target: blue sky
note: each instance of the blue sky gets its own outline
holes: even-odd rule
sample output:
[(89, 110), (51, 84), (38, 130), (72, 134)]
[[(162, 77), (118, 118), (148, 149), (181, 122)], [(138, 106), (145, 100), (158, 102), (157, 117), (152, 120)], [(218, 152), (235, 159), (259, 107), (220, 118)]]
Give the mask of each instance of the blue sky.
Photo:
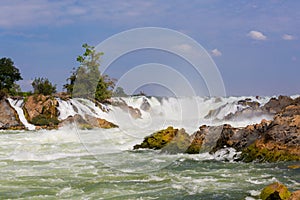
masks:
[[(36, 77), (47, 77), (56, 84), (60, 90), (73, 67), (77, 67), (76, 57), (82, 53), (81, 45), (85, 43), (96, 45), (113, 35), (132, 28), (145, 27), (160, 27), (174, 29), (190, 36), (203, 46), (212, 56), (223, 78), (227, 95), (272, 95), (283, 94), (287, 95), (300, 94), (300, 1), (288, 0), (253, 1), (189, 0), (185, 1), (177, 0), (144, 1), (140, 0), (115, 1), (105, 1), (89, 0), (85, 1), (67, 0), (62, 1), (54, 0), (0, 0), (0, 57), (11, 57), (21, 72), (24, 80), (20, 84), (24, 90), (30, 90), (30, 80)], [(119, 72), (117, 67), (109, 72), (112, 77)], [(126, 64), (130, 69), (130, 62), (123, 57), (124, 62), (118, 65)], [(160, 60), (159, 56), (153, 55), (153, 59)]]

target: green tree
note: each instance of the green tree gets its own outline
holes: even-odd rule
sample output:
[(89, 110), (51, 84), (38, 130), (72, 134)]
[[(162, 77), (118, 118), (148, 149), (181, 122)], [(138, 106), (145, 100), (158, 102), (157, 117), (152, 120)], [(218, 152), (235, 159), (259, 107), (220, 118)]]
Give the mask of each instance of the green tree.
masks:
[(97, 52), (94, 47), (87, 44), (83, 44), (82, 46), (85, 50), (82, 56), (78, 56), (77, 59), (80, 65), (77, 69), (73, 69), (71, 76), (66, 80), (70, 83), (65, 84), (64, 87), (70, 95), (71, 93), (73, 97), (77, 97), (95, 99), (99, 101), (104, 101), (112, 96), (112, 91), (116, 82), (107, 75), (101, 75), (99, 70), (100, 62), (100, 58), (103, 54), (103, 52)]
[(127, 95), (122, 87), (117, 87), (113, 93), (113, 96), (116, 97), (126, 97), (129, 95)]
[(34, 90), (34, 93), (37, 94), (50, 95), (56, 92), (56, 85), (52, 85), (52, 83), (46, 78), (35, 78), (33, 82), (32, 81), (32, 86)]
[(20, 75), (19, 69), (14, 66), (14, 62), (9, 58), (5, 58), (5, 57), (0, 59), (0, 91), (3, 93), (7, 93), (15, 95), (13, 94), (19, 91), (16, 91), (20, 89), (18, 85), (17, 86), (16, 81), (21, 80), (22, 80), (21, 73)]

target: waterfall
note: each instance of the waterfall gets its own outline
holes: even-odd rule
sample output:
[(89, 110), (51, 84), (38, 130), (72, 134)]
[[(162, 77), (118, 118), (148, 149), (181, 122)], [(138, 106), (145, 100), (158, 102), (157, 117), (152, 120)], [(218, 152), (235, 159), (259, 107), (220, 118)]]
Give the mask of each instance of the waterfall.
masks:
[[(134, 127), (138, 130), (148, 129), (162, 129), (168, 126), (184, 128), (189, 132), (194, 132), (201, 124), (212, 125), (220, 125), (226, 123), (230, 124), (233, 126), (244, 126), (249, 124), (258, 123), (264, 118), (269, 119), (262, 115), (250, 116), (240, 116), (239, 121), (226, 121), (226, 116), (230, 114), (234, 114), (248, 107), (249, 106), (239, 104), (240, 100), (254, 101), (258, 102), (262, 106), (269, 101), (270, 97), (264, 97), (260, 98), (252, 97), (181, 97), (177, 98), (171, 97), (157, 97), (135, 96), (133, 97), (112, 98), (112, 105), (99, 104), (102, 108), (98, 106), (93, 102), (87, 99), (76, 98), (67, 100), (62, 100), (57, 98), (59, 105), (57, 108), (59, 112), (58, 120), (63, 120), (69, 117), (77, 114), (85, 118), (86, 115), (107, 120), (116, 124), (121, 128), (128, 127)], [(29, 130), (34, 130), (36, 126), (29, 124), (24, 115), (22, 108), (23, 104), (23, 100), (14, 100), (8, 97), (8, 101), (18, 114), (21, 121)], [(140, 116), (136, 117), (132, 116), (132, 112), (138, 112)]]
[(28, 122), (25, 117), (24, 113), (22, 109), (23, 100), (14, 100), (10, 98), (8, 98), (8, 101), (10, 104), (16, 111), (18, 115), (20, 120), (28, 130), (35, 130), (35, 126), (29, 123)]

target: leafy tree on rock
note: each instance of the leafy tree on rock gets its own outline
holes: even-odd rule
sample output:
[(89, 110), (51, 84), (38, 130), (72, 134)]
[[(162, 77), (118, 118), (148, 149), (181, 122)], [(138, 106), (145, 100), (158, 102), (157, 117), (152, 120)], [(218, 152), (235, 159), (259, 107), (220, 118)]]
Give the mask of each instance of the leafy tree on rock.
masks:
[(33, 82), (32, 81), (32, 86), (34, 90), (34, 93), (37, 94), (50, 95), (56, 92), (56, 85), (52, 85), (52, 83), (46, 78), (35, 78)]
[(14, 62), (9, 58), (5, 58), (5, 57), (0, 59), (0, 90), (2, 93), (6, 93), (13, 94), (19, 91), (16, 90), (19, 90), (19, 86), (16, 83), (16, 81), (22, 80), (21, 73), (20, 75), (19, 69), (14, 66)]
[(116, 82), (107, 75), (101, 75), (99, 70), (100, 62), (100, 57), (104, 54), (101, 52), (96, 52), (95, 47), (85, 44), (81, 46), (86, 50), (82, 56), (77, 56), (77, 60), (80, 64), (76, 71), (74, 68), (71, 76), (66, 80), (70, 82), (66, 84), (65, 83), (64, 87), (70, 95), (71, 93), (73, 97), (79, 97), (84, 98), (95, 99), (99, 101), (104, 101), (112, 96), (112, 90)]

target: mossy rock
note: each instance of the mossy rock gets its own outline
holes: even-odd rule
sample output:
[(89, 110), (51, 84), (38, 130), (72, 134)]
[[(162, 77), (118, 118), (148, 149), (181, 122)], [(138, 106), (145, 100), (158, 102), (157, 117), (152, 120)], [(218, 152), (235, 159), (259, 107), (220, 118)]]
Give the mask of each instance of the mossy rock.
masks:
[(286, 186), (280, 183), (276, 182), (274, 183), (269, 185), (265, 187), (262, 191), (260, 195), (260, 198), (263, 200), (284, 200), (288, 199), (291, 195), (291, 193)]
[(185, 153), (189, 147), (190, 145), (190, 138), (188, 134), (186, 133), (184, 129), (180, 129), (169, 143), (162, 148), (162, 152), (170, 153), (172, 154), (181, 153)]
[(39, 115), (33, 118), (31, 121), (32, 124), (40, 126), (49, 126), (58, 125), (60, 121), (56, 118), (54, 117), (50, 117), (46, 115), (40, 114), (42, 115)]
[(134, 148), (135, 149), (143, 148), (154, 149), (156, 150), (161, 149), (171, 142), (176, 135), (178, 131), (178, 129), (174, 129), (173, 127), (169, 127), (166, 129), (164, 129), (154, 133), (151, 135), (145, 138), (143, 142), (139, 145), (135, 145)]
[(266, 148), (258, 148), (255, 142), (248, 147), (242, 151), (241, 158), (244, 162), (250, 162), (254, 161), (265, 162), (269, 162), (288, 161), (295, 161), (300, 160), (300, 157), (297, 155), (292, 154), (285, 150), (275, 148), (270, 150)]

